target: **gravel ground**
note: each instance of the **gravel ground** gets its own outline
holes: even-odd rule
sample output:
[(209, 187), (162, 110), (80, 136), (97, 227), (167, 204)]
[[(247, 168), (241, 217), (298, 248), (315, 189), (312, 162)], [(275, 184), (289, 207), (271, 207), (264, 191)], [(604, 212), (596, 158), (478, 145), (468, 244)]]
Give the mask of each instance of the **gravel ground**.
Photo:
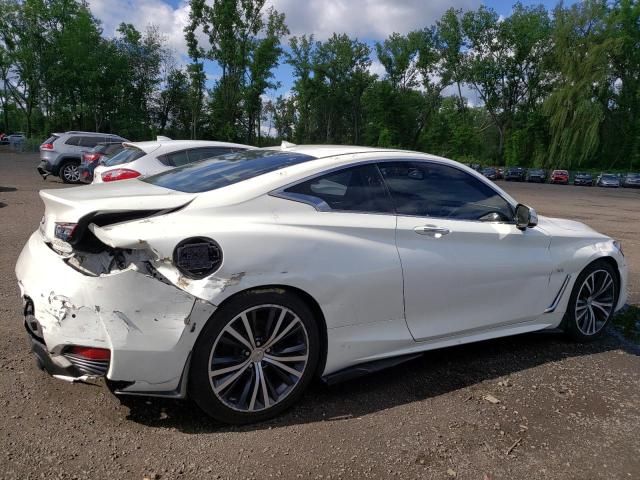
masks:
[[(533, 334), (431, 352), (414, 361), (375, 375), (329, 388), (316, 384), (297, 407), (274, 421), (251, 427), (226, 427), (204, 417), (192, 403), (139, 398), (124, 406), (102, 386), (72, 385), (51, 378), (36, 369), (23, 332), (20, 301), (13, 271), (18, 253), (43, 214), (36, 190), (62, 186), (51, 179), (45, 183), (35, 174), (36, 156), (27, 154), (16, 155), (0, 149), (0, 279), (0, 412), (0, 478), (320, 478), (549, 479), (640, 478), (640, 399), (640, 359), (637, 348), (611, 335), (592, 345), (576, 345), (552, 333)], [(640, 191), (502, 183), (518, 199), (535, 207), (542, 214), (577, 219), (622, 240), (631, 268), (631, 301), (640, 304)]]

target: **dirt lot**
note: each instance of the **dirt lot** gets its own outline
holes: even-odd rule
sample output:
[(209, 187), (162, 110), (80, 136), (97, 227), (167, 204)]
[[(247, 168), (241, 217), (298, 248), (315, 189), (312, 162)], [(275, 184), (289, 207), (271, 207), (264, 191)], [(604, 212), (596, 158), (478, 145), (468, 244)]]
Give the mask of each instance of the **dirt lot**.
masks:
[[(41, 218), (42, 208), (36, 190), (62, 186), (52, 180), (43, 183), (34, 170), (37, 160), (33, 155), (12, 155), (0, 149), (0, 371), (0, 478), (9, 478), (325, 478), (549, 479), (640, 478), (640, 362), (639, 349), (611, 335), (593, 345), (570, 344), (557, 334), (534, 334), (433, 352), (400, 367), (330, 388), (316, 384), (295, 409), (278, 419), (258, 426), (231, 428), (210, 422), (191, 403), (140, 399), (124, 407), (103, 386), (71, 385), (51, 378), (37, 370), (26, 343), (13, 269), (20, 249)], [(622, 240), (631, 268), (631, 301), (640, 304), (640, 191), (520, 184), (503, 184), (516, 198), (537, 208), (540, 214), (577, 219)], [(485, 400), (491, 394), (499, 403)]]

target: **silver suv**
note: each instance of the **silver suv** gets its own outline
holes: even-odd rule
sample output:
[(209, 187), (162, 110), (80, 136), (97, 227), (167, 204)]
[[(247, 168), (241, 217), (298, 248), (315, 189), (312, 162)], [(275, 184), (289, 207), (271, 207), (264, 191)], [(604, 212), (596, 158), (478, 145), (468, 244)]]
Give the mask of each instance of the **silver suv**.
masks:
[(80, 179), (80, 166), (82, 153), (95, 147), (98, 143), (120, 141), (125, 143), (126, 139), (117, 135), (91, 132), (75, 131), (71, 131), (63, 133), (55, 133), (40, 145), (40, 157), (41, 161), (37, 169), (45, 180), (49, 175), (59, 176), (66, 183), (78, 183)]

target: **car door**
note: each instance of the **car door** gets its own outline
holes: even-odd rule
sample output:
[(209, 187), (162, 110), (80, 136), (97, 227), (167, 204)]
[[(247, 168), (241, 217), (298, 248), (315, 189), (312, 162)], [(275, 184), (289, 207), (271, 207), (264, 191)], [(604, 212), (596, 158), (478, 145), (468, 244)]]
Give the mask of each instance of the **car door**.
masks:
[[(396, 218), (390, 198), (375, 163), (341, 168), (295, 184), (273, 194), (278, 197), (311, 205), (316, 211), (294, 209), (289, 217), (280, 212), (279, 220), (283, 225), (306, 233), (309, 242), (299, 247), (314, 253), (301, 260), (322, 284), (317, 288), (333, 290), (331, 303), (322, 306), (334, 327), (368, 323), (370, 329), (359, 332), (361, 340), (345, 346), (355, 356), (360, 355), (355, 351), (361, 348), (363, 356), (383, 347), (385, 341), (405, 342), (411, 338), (404, 319), (404, 308), (402, 288), (402, 272), (395, 242)], [(295, 252), (297, 245), (290, 248)]]
[(552, 266), (549, 250), (550, 238), (538, 228), (518, 230), (513, 221), (513, 207), (491, 186), (463, 170), (447, 164), (423, 161), (379, 163), (379, 167), (392, 197), (398, 215), (396, 241), (403, 269), (405, 312), (407, 324), (414, 338), (419, 341), (452, 335), (471, 333), (526, 321), (540, 316), (548, 305), (549, 280)]

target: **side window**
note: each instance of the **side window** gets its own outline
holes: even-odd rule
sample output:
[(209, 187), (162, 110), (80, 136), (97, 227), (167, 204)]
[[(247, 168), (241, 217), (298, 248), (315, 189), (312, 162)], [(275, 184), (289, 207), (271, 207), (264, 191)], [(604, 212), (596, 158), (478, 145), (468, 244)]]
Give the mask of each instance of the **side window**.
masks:
[(122, 144), (111, 144), (107, 146), (106, 149), (105, 153), (109, 155), (111, 155), (118, 152), (119, 151), (123, 149)]
[(191, 162), (189, 160), (188, 150), (185, 149), (171, 153), (166, 154), (158, 158), (159, 161), (165, 165), (175, 167), (185, 165)]
[(471, 175), (457, 168), (437, 163), (419, 162), (392, 162), (378, 164), (390, 192), (397, 212), (401, 215), (408, 215), (463, 220), (495, 221), (508, 222), (513, 220), (512, 207), (492, 188)]
[(331, 210), (379, 213), (394, 213), (392, 204), (376, 166), (372, 164), (348, 168), (320, 176), (288, 188), (284, 192), (296, 195), (301, 200), (307, 199), (316, 204), (324, 202)]
[(79, 137), (80, 139), (78, 145), (82, 147), (94, 148), (96, 145), (105, 140), (101, 137), (95, 136), (82, 136), (84, 137)]
[(80, 136), (70, 136), (64, 143), (67, 145), (75, 146), (79, 146), (81, 138)]
[(232, 153), (235, 149), (223, 147), (204, 147), (202, 148), (197, 148), (189, 150), (188, 154), (189, 156), (189, 161), (193, 162), (204, 159)]

